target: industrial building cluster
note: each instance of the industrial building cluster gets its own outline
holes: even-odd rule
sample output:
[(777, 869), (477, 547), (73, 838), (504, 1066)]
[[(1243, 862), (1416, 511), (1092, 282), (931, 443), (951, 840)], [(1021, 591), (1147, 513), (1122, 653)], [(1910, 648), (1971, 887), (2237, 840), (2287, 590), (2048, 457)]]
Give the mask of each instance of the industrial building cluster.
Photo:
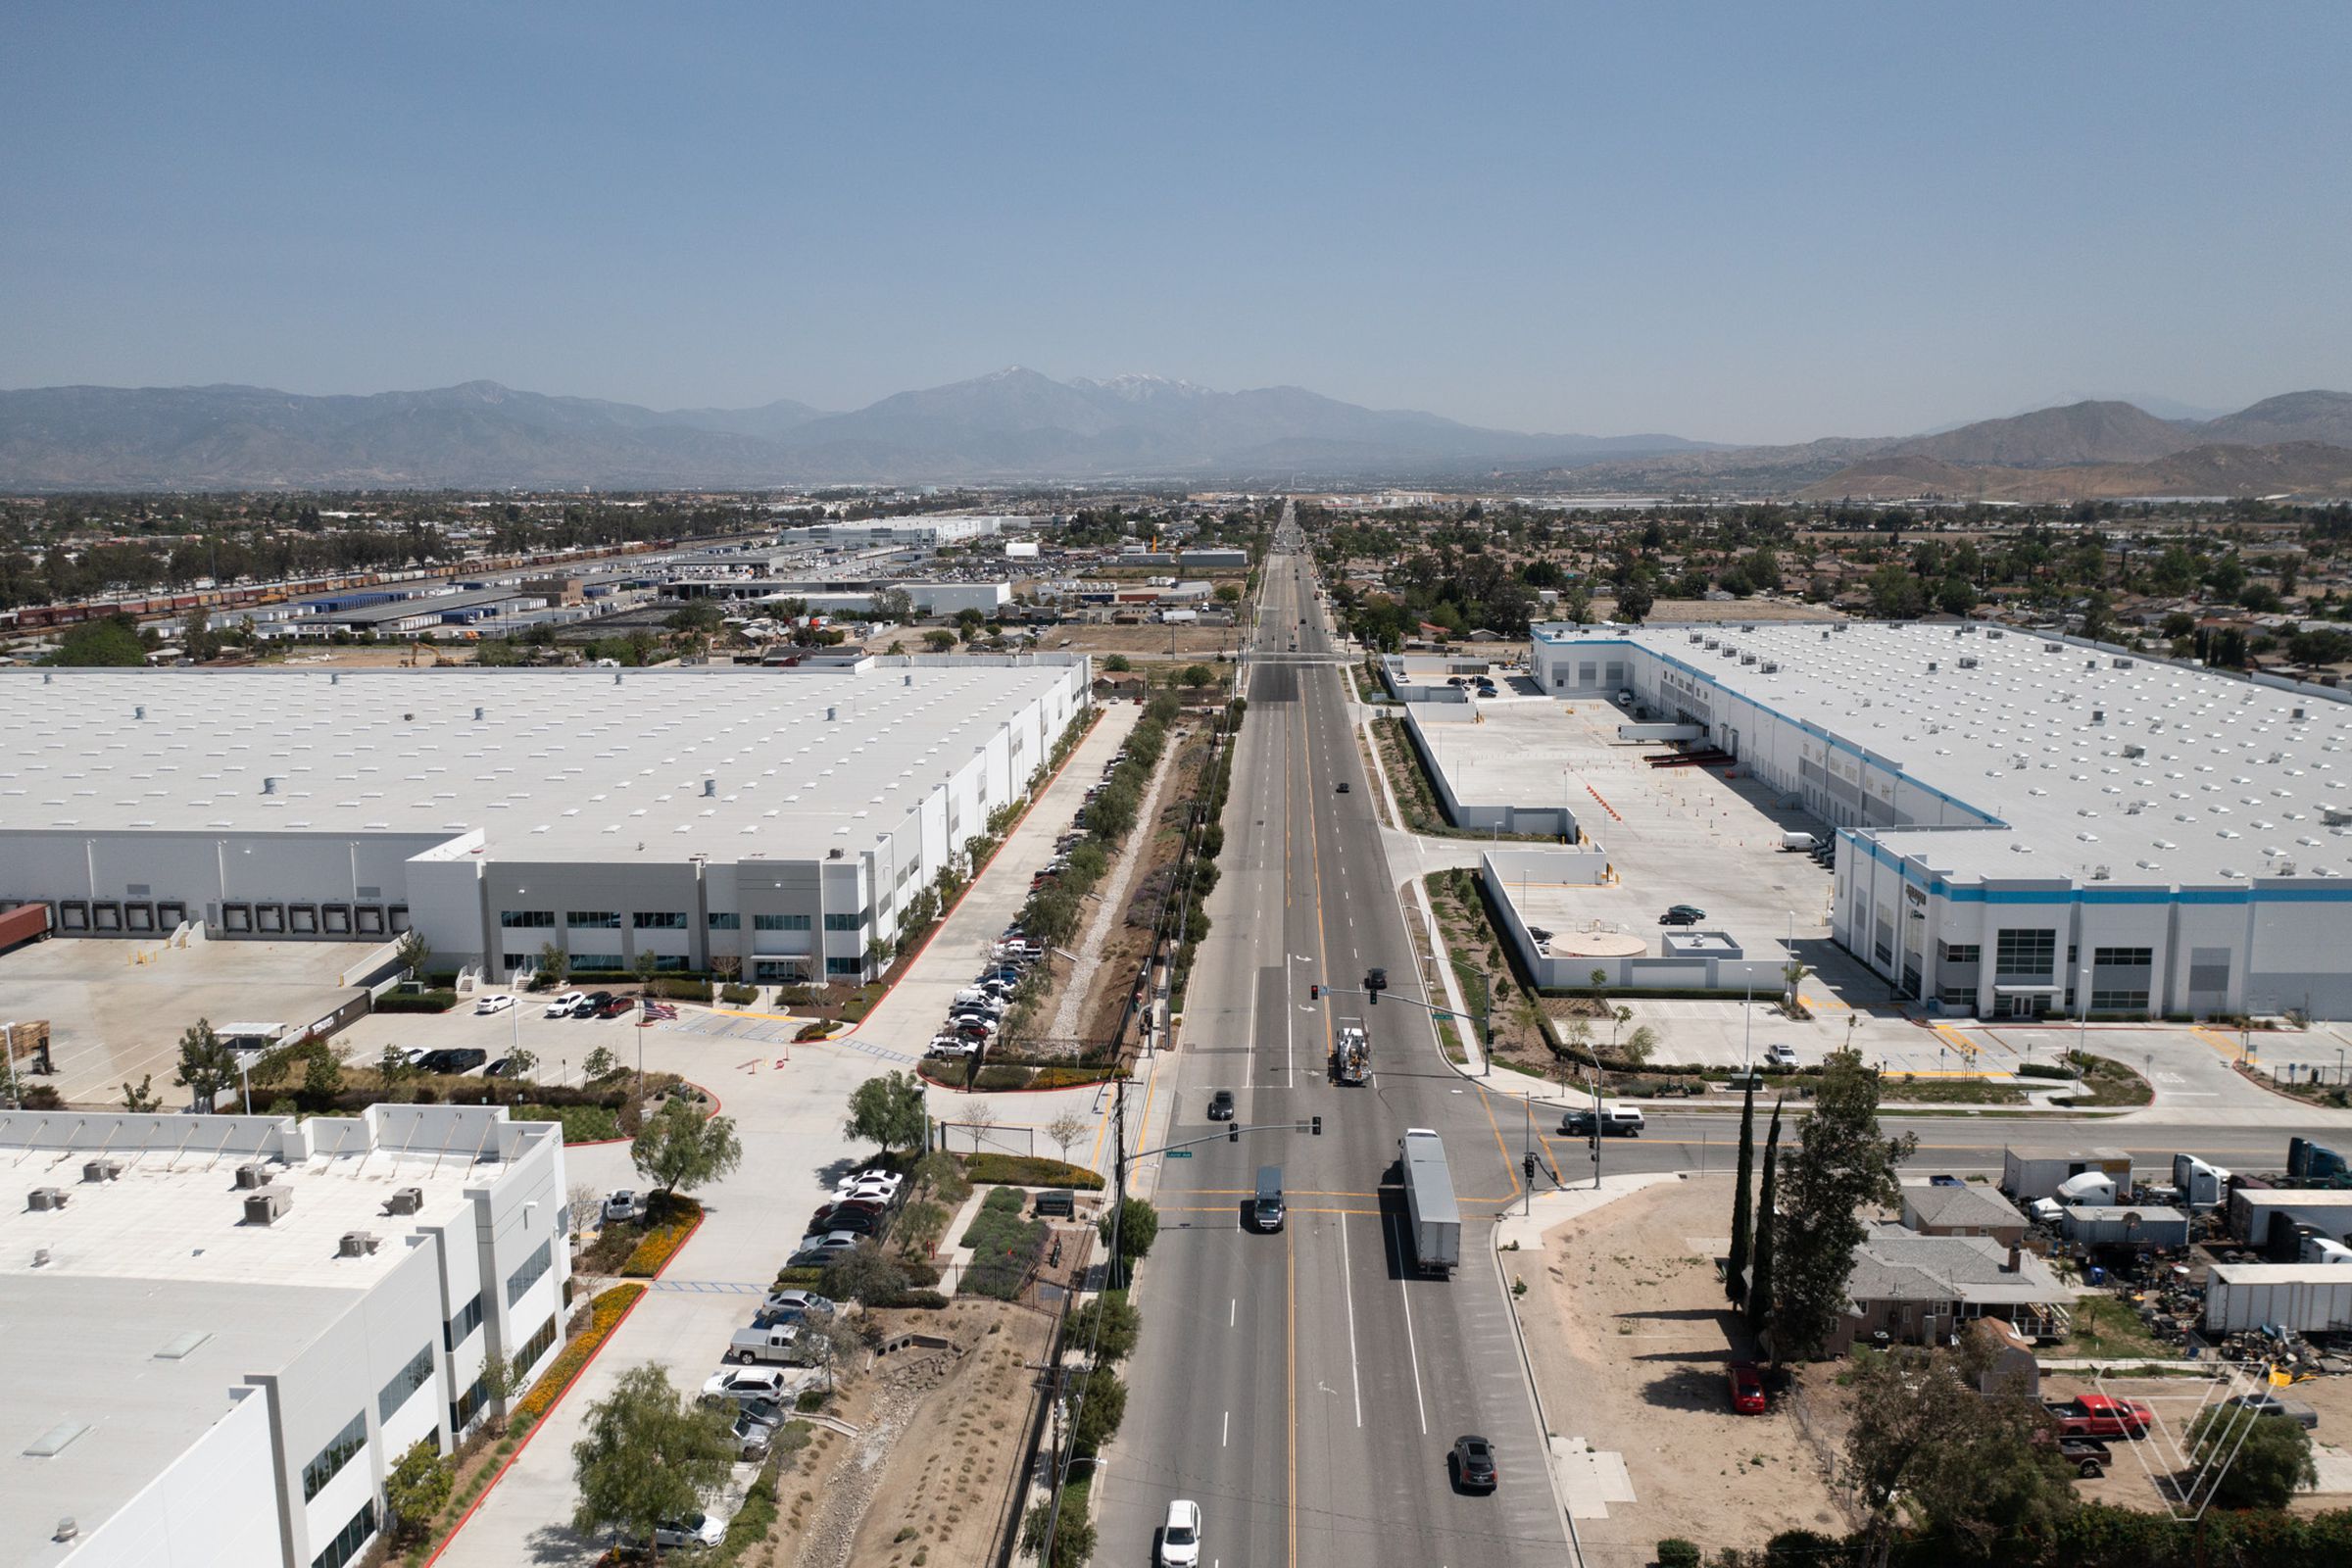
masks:
[[(1567, 743), (1558, 709), (1609, 713), (1618, 741), (1655, 764), (1700, 766), (1737, 785), (1785, 840), (1834, 863), (1828, 934), (1900, 997), (1946, 1014), (1991, 1018), (2073, 1017), (2352, 1016), (2352, 704), (2336, 689), (2232, 676), (2080, 640), (1975, 623), (1782, 623), (1705, 625), (1538, 624), (1516, 691), (1494, 695), (1389, 661), (1389, 679), (1448, 813), (1460, 824), (1613, 847), (1608, 806), (1572, 782), (1592, 758)], [(1736, 990), (1752, 976), (1737, 961), (1712, 980), (1695, 962), (1751, 957), (1767, 931), (1742, 931), (1728, 949), (1690, 948), (1678, 983)], [(1669, 936), (1689, 949), (1706, 930)]]
[(813, 659), (788, 671), (727, 665), (643, 669), (24, 670), (0, 673), (0, 721), (17, 740), (0, 772), (0, 906), (45, 905), (58, 934), (141, 936), (196, 925), (211, 937), (370, 941), (415, 928), (444, 962), (503, 979), (533, 969), (552, 943), (580, 974), (637, 967), (707, 972), (725, 957), (749, 980), (857, 983), (875, 972), (909, 905), (1028, 784), (1090, 698), (1088, 661), (1076, 655)]

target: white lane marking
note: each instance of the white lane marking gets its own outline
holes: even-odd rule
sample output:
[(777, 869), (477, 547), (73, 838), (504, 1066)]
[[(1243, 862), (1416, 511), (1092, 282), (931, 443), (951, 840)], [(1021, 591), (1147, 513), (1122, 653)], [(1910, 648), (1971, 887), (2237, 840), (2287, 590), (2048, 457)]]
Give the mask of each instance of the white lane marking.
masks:
[(1221, 1429), (1220, 1446), (1229, 1446), (1230, 1410), (1226, 1410), (1224, 1414)]
[(1229, 1298), (1229, 1330), (1237, 1325), (1238, 1313), (1238, 1298)]
[(1356, 1334), (1352, 1303), (1351, 1272), (1349, 1262), (1347, 1217), (1343, 1215), (1339, 1217), (1343, 1247), (1343, 1288), (1348, 1305), (1348, 1322), (1350, 1352), (1350, 1378), (1354, 1400), (1356, 1426), (1361, 1429), (1362, 1420)]
[[(1408, 1340), (1408, 1362), (1412, 1370), (1421, 1430), (1423, 1437), (1428, 1433), (1425, 1403), (1418, 1372), (1417, 1342), (1414, 1335), (1408, 1296), (1405, 1289), (1405, 1282), (1401, 1277), (1398, 1281), (1400, 1298), (1403, 1301)], [(1405, 1241), (1399, 1228), (1396, 1233), (1398, 1250), (1397, 1255), (1401, 1260), (1405, 1255)]]

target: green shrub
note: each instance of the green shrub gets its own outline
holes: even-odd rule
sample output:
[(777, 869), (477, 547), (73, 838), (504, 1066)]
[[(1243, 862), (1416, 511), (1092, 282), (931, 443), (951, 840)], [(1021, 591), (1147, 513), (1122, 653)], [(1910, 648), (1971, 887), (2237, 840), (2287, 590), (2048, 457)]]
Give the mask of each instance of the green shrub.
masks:
[(719, 993), (720, 1000), (729, 1004), (743, 1005), (755, 1003), (759, 998), (759, 988), (751, 985), (729, 983), (722, 987)]
[(1003, 1299), (1014, 1298), (1043, 1252), (1049, 1229), (1043, 1221), (1022, 1218), (1022, 1196), (1016, 1191), (1001, 1187), (987, 1196), (960, 1242), (974, 1252), (962, 1280), (962, 1291)]
[(1659, 1542), (1654, 1554), (1658, 1568), (1701, 1568), (1702, 1552), (1696, 1544), (1681, 1538), (1668, 1538)]
[(2018, 1063), (2013, 1069), (2014, 1076), (2074, 1081), (2078, 1075), (2069, 1068), (2053, 1064), (2036, 1062)]
[(1090, 1191), (1102, 1190), (1104, 1178), (1089, 1169), (1048, 1157), (985, 1152), (958, 1156), (967, 1179), (978, 1185), (1002, 1184), (1014, 1186), (1064, 1187)]
[(435, 989), (417, 993), (393, 992), (375, 1000), (372, 1010), (387, 1013), (437, 1013), (449, 1011), (456, 1005), (458, 999), (454, 989)]
[(521, 1121), (556, 1121), (562, 1123), (564, 1141), (567, 1146), (615, 1140), (621, 1136), (617, 1113), (611, 1108), (594, 1104), (552, 1105), (533, 1103), (510, 1106), (511, 1119)]
[(1026, 1087), (1037, 1090), (1056, 1089), (1104, 1082), (1117, 1075), (1112, 1068), (1102, 1067), (1050, 1066), (1036, 1069)]
[(819, 1019), (805, 1025), (795, 1033), (795, 1042), (807, 1042), (825, 1039), (830, 1033), (832, 1025)]
[(974, 1080), (973, 1087), (985, 1091), (1008, 1091), (1024, 1089), (1030, 1085), (1035, 1070), (1027, 1067), (1003, 1064), (992, 1064), (981, 1068)]

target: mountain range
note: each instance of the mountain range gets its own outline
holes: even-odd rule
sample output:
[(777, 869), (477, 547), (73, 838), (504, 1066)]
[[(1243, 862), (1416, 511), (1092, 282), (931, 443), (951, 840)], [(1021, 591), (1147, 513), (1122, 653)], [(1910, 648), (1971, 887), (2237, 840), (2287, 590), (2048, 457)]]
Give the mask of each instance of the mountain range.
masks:
[(1063, 382), (1016, 367), (952, 385), (896, 394), (856, 412), (828, 413), (787, 399), (753, 409), (668, 410), (524, 392), (482, 380), (430, 391), (318, 397), (241, 386), (126, 389), (80, 386), (0, 392), (0, 487), (24, 490), (287, 488), (747, 487), (840, 482), (1078, 480), (1154, 477), (1284, 481), (1545, 466), (1699, 448), (1675, 436), (1533, 435), (1476, 427), (1418, 412), (1370, 410), (1290, 386), (1226, 393), (1148, 375)]
[(2316, 390), (2279, 395), (2213, 419), (2163, 419), (2125, 401), (2086, 401), (1912, 437), (1830, 438), (1793, 446), (1731, 447), (1593, 462), (1551, 473), (1509, 476), (1531, 485), (1551, 482), (1591, 491), (1786, 495), (1803, 499), (1890, 498), (1935, 494), (1990, 499), (2039, 500), (2158, 495), (2342, 495), (2352, 492), (2352, 394)]
[(663, 410), (514, 390), (487, 380), (424, 391), (318, 397), (235, 385), (134, 389), (77, 386), (0, 392), (0, 488), (22, 491), (380, 488), (744, 488), (852, 482), (1207, 480), (1254, 486), (1452, 481), (1488, 488), (1853, 498), (1936, 494), (2014, 499), (2178, 494), (2352, 494), (2352, 394), (2316, 390), (2277, 396), (2217, 418), (2165, 418), (2124, 400), (2087, 400), (1909, 437), (1834, 437), (1792, 446), (1728, 447), (1668, 435), (1530, 434), (1473, 426), (1422, 412), (1370, 410), (1289, 385), (1227, 393), (1150, 375), (1060, 381), (1015, 367), (967, 381), (895, 394), (854, 412), (829, 412), (787, 399), (749, 409)]

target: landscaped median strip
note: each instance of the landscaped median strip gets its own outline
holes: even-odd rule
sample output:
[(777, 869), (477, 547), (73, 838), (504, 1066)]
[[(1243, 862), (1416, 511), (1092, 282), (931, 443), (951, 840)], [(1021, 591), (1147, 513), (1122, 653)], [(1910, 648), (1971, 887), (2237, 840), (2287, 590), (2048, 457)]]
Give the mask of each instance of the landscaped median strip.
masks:
[(619, 1272), (625, 1278), (640, 1279), (657, 1277), (704, 1221), (704, 1211), (699, 1201), (672, 1195), (668, 1200), (674, 1216), (660, 1227), (647, 1232), (632, 1250)]

